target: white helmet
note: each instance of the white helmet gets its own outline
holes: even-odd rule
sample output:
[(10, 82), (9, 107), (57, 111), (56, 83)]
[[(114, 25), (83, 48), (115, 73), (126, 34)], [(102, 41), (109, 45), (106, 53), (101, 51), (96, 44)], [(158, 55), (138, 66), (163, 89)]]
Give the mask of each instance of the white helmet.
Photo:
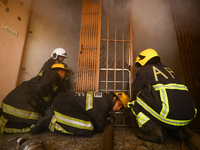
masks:
[(62, 48), (57, 48), (52, 52), (51, 56), (53, 59), (57, 59), (58, 56), (62, 56), (66, 58), (67, 58), (67, 56), (66, 51)]

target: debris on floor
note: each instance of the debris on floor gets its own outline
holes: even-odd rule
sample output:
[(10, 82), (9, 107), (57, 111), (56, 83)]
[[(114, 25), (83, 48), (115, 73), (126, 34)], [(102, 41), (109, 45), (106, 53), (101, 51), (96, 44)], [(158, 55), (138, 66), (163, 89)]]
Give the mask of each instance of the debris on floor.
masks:
[[(0, 150), (15, 150), (17, 146), (17, 139), (20, 137), (25, 139), (42, 141), (41, 142), (45, 150), (100, 150), (101, 145), (102, 141), (103, 133), (97, 133), (95, 134), (91, 137), (83, 137), (71, 135), (67, 136), (65, 135), (61, 135), (51, 132), (46, 132), (38, 134), (34, 135), (30, 134), (32, 133), (16, 134), (4, 134), (0, 135)], [(113, 150), (181, 150), (183, 145), (184, 146), (184, 150), (191, 150), (191, 148), (184, 142), (178, 141), (172, 138), (168, 137), (167, 137), (166, 141), (162, 144), (160, 144), (144, 141), (137, 138), (136, 133), (138, 132), (138, 128), (136, 127), (118, 127), (114, 126), (113, 129)], [(110, 140), (111, 136), (107, 135)], [(105, 138), (107, 138), (106, 135)]]

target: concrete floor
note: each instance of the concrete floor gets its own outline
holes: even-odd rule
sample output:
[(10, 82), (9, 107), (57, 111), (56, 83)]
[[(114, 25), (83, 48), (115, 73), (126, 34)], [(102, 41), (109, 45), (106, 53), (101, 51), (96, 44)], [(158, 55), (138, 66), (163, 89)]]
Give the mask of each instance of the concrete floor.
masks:
[[(71, 135), (60, 135), (50, 132), (44, 132), (46, 133), (42, 133), (35, 135), (30, 134), (32, 133), (18, 134), (4, 134), (0, 135), (0, 150), (15, 150), (17, 145), (16, 141), (15, 139), (19, 137), (28, 138), (26, 139), (35, 140), (40, 140), (45, 148), (47, 150), (99, 150), (100, 148), (101, 138), (103, 134), (104, 133), (97, 133), (95, 134), (91, 137), (82, 137)], [(114, 132), (113, 138), (114, 150), (181, 150), (181, 142), (176, 140), (169, 137), (168, 136), (164, 144), (158, 144), (141, 140), (136, 137), (136, 133), (138, 132), (138, 128), (136, 127), (116, 127), (116, 125), (113, 129), (113, 134)], [(184, 150), (191, 150), (185, 142), (184, 144)]]

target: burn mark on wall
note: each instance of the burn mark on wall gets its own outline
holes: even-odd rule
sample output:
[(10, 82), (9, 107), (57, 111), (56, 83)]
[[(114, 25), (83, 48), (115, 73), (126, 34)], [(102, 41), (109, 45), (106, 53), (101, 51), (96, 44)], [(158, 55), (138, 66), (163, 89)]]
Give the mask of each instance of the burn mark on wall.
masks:
[(17, 17), (18, 20), (21, 21), (21, 17)]
[(7, 6), (5, 10), (7, 12), (9, 12), (9, 8)]

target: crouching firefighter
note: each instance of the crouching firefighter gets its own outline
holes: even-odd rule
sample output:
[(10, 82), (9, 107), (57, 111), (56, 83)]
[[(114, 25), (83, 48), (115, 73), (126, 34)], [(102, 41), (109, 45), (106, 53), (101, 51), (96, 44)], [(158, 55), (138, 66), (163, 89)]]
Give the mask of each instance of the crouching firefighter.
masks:
[(28, 81), (25, 81), (9, 93), (4, 99), (1, 106), (3, 111), (3, 115), (0, 118), (0, 133), (20, 133), (29, 132), (34, 124), (44, 115), (47, 108), (52, 105), (52, 102), (56, 95), (64, 90), (64, 86), (63, 79), (64, 81), (66, 75), (67, 69), (64, 64), (59, 64), (59, 63), (53, 65), (51, 70), (45, 71), (33, 78)]
[(61, 92), (55, 99), (51, 108), (49, 108), (46, 115), (33, 127), (32, 132), (34, 134), (49, 130), (56, 133), (61, 134), (71, 134), (83, 136), (91, 136), (95, 132), (103, 132), (106, 126), (112, 123), (110, 117), (111, 113), (109, 112), (114, 112), (119, 110), (123, 110), (127, 107), (127, 102), (130, 101), (129, 97), (125, 93), (121, 92), (116, 93), (110, 92), (109, 94), (105, 93), (95, 92)]
[(163, 143), (165, 140), (165, 133), (179, 140), (184, 140), (187, 136), (183, 129), (183, 128), (189, 124), (196, 115), (197, 111), (194, 106), (191, 97), (187, 88), (180, 80), (177, 76), (169, 67), (165, 66), (161, 63), (161, 59), (158, 55), (156, 51), (152, 49), (146, 49), (140, 53), (137, 57), (135, 62), (135, 66), (139, 66), (140, 70), (136, 74), (136, 78), (133, 83), (133, 97), (134, 101), (128, 103), (128, 107), (130, 108), (135, 116), (141, 132), (139, 132), (137, 136), (141, 139), (158, 143)]

